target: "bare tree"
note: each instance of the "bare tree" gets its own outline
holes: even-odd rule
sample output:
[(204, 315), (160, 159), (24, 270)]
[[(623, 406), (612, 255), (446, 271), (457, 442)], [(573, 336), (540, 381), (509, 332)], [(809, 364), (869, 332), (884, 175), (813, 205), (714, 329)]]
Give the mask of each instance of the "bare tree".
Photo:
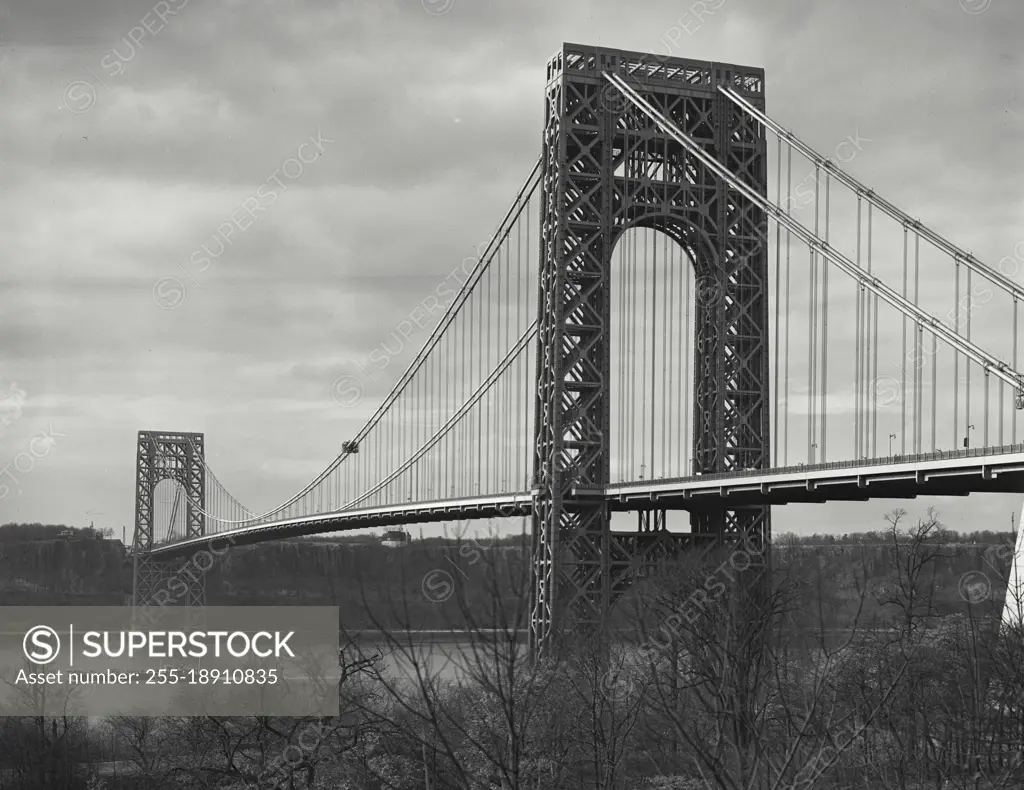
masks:
[[(4, 683), (12, 690), (15, 710), (32, 711), (29, 716), (0, 718), (0, 753), (8, 755), (16, 781), (16, 786), (28, 790), (36, 788), (72, 788), (84, 783), (89, 770), (82, 764), (88, 742), (85, 720), (74, 714), (82, 693), (76, 686), (65, 683), (21, 684), (4, 679)], [(39, 668), (25, 659), (22, 667), (26, 673), (36, 673)]]
[(148, 790), (240, 787), (267, 789), (309, 790), (342, 780), (345, 755), (355, 748), (366, 733), (367, 723), (357, 712), (355, 698), (360, 692), (359, 676), (372, 664), (372, 659), (345, 659), (341, 669), (339, 716), (274, 717), (266, 716), (137, 718), (120, 716), (107, 721), (118, 746), (133, 766), (132, 775)]
[[(542, 679), (540, 674), (531, 675), (524, 639), (526, 584), (522, 568), (497, 558), (500, 553), (472, 543), (459, 543), (438, 557), (439, 569), (428, 574), (412, 595), (421, 595), (434, 604), (448, 606), (450, 627), (464, 640), (450, 648), (421, 639), (416, 601), (404, 594), (389, 597), (391, 628), (366, 605), (368, 616), (378, 631), (388, 660), (377, 665), (376, 683), (383, 693), (384, 705), (366, 713), (380, 716), (386, 723), (387, 734), (409, 771), (424, 775), (432, 788), (451, 787), (468, 788), (493, 779), (503, 787), (520, 788), (527, 770), (524, 727), (531, 717), (529, 688)], [(378, 780), (397, 787), (394, 761), (367, 761), (367, 766)], [(469, 572), (491, 592), (489, 598), (471, 600), (461, 580)], [(399, 587), (405, 590), (403, 565)]]
[[(680, 559), (645, 587), (641, 613), (657, 615), (645, 646), (653, 681), (644, 725), (650, 733), (670, 734), (679, 747), (652, 759), (663, 773), (671, 773), (681, 781), (699, 781), (708, 788), (808, 788), (844, 786), (850, 776), (864, 776), (865, 761), (861, 747), (870, 728), (888, 711), (907, 667), (894, 666), (891, 677), (872, 672), (850, 675), (854, 660), (870, 641), (855, 619), (840, 643), (821, 625), (791, 616), (798, 610), (815, 611), (814, 588), (784, 577), (770, 582), (752, 547), (741, 545)], [(862, 605), (868, 585), (863, 570), (857, 586)]]

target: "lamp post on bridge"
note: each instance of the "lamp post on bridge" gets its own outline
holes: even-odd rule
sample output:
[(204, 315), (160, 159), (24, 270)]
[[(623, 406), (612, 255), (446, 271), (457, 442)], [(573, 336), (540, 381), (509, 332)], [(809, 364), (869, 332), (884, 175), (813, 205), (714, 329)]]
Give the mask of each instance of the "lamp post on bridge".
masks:
[(888, 454), (891, 459), (893, 457), (892, 448), (892, 444), (893, 440), (897, 437), (897, 433), (889, 433), (889, 450)]
[(809, 460), (809, 465), (814, 465), (816, 458), (815, 459), (816, 454), (815, 451), (818, 446), (816, 443), (811, 443), (811, 452)]
[(966, 449), (969, 447), (970, 431), (976, 428), (974, 424), (969, 424), (967, 427), (967, 434), (964, 438), (964, 448)]

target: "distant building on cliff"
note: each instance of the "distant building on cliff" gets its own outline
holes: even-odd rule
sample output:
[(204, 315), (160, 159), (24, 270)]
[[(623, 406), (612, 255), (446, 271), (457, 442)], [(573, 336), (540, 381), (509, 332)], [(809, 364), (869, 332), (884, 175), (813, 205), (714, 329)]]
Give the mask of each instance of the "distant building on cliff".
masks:
[(411, 538), (407, 532), (400, 530), (387, 530), (381, 538), (381, 545), (391, 548), (396, 548), (406, 546), (410, 542)]

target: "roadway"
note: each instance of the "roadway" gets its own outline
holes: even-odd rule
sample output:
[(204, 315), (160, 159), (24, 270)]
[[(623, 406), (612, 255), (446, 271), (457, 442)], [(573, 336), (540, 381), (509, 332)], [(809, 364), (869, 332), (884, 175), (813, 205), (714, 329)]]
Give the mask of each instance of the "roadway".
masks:
[(613, 484), (605, 488), (605, 493), (616, 510), (642, 509), (651, 507), (688, 510), (707, 503), (747, 506), (911, 498), (922, 496), (965, 496), (970, 493), (1024, 493), (1024, 444), (993, 448), (983, 448), (812, 465), (714, 474)]
[[(709, 504), (737, 507), (910, 498), (921, 496), (965, 496), (971, 493), (1024, 493), (1024, 444), (790, 467), (616, 483), (602, 489), (576, 490), (577, 495), (606, 497), (612, 510), (676, 509), (691, 510)], [(533, 491), (340, 510), (224, 530), (201, 537), (155, 547), (149, 556), (164, 558), (180, 557), (201, 549), (218, 551), (227, 547), (334, 532), (435, 522), (531, 516)]]

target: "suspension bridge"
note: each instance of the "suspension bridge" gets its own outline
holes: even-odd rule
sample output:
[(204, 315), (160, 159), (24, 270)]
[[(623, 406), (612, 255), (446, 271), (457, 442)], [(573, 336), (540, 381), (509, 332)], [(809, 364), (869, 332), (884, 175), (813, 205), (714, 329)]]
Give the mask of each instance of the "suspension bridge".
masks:
[[(765, 74), (758, 68), (567, 44), (547, 63), (543, 148), (479, 258), (467, 261), (416, 307), (437, 324), (393, 389), (318, 476), (287, 501), (260, 514), (231, 496), (206, 463), (203, 434), (142, 431), (138, 436), (135, 535), (136, 603), (162, 603), (161, 592), (196, 552), (316, 533), (449, 520), (529, 517), (532, 521), (531, 642), (540, 648), (568, 623), (600, 627), (617, 597), (652, 559), (699, 544), (744, 539), (767, 546), (773, 505), (1024, 490), (1024, 446), (1018, 440), (1017, 411), (1024, 408), (1024, 383), (1018, 365), (1018, 304), (1024, 292), (1004, 262), (992, 267), (875, 192), (767, 114)], [(689, 532), (666, 530), (666, 511), (688, 513)], [(202, 578), (188, 574), (186, 603), (203, 603)], [(178, 491), (167, 504), (154, 499), (155, 488), (169, 478)], [(634, 531), (611, 530), (618, 513), (637, 513)]]

